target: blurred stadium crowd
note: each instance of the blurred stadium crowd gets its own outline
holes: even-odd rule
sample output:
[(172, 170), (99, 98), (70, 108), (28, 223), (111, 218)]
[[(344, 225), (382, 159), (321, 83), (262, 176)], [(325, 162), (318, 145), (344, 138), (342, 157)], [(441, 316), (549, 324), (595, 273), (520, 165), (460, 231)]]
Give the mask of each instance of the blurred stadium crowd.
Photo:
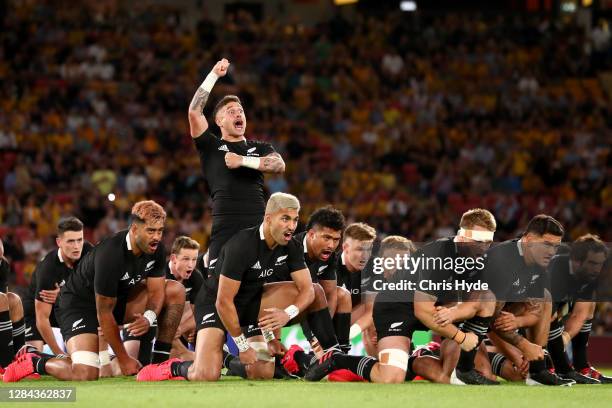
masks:
[[(131, 204), (145, 196), (163, 203), (168, 214), (166, 241), (185, 233), (206, 245), (211, 223), (208, 198), (197, 155), (188, 132), (187, 109), (194, 91), (217, 59), (227, 57), (232, 63), (230, 75), (215, 87), (209, 106), (223, 94), (236, 93), (244, 102), (248, 123), (247, 136), (272, 142), (288, 163), (286, 174), (266, 179), (269, 192), (289, 191), (302, 200), (304, 221), (315, 208), (330, 202), (344, 211), (348, 219), (368, 222), (384, 234), (402, 234), (417, 242), (452, 234), (462, 211), (479, 206), (493, 211), (499, 226), (496, 241), (514, 237), (532, 215), (543, 212), (553, 215), (567, 227), (569, 240), (589, 231), (610, 242), (612, 236), (608, 224), (612, 201), (610, 158), (612, 120), (609, 99), (596, 74), (612, 67), (610, 33), (605, 23), (586, 33), (571, 21), (561, 23), (528, 17), (479, 17), (456, 14), (421, 18), (408, 25), (403, 14), (389, 14), (382, 17), (360, 15), (352, 22), (338, 15), (326, 23), (311, 27), (266, 20), (256, 21), (247, 13), (231, 14), (219, 25), (202, 16), (194, 31), (184, 27), (180, 11), (166, 7), (92, 8), (77, 5), (55, 8), (49, 2), (7, 2), (0, 28), (0, 233), (20, 285), (26, 282), (39, 256), (54, 245), (54, 227), (62, 214), (79, 215), (92, 242), (124, 227)], [(612, 311), (600, 323), (612, 330)]]

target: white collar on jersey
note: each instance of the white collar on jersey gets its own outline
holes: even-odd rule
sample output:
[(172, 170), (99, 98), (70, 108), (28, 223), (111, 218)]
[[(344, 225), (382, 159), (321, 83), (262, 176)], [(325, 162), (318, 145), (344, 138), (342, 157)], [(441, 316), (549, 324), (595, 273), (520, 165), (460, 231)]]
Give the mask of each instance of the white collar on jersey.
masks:
[(61, 263), (64, 263), (64, 259), (62, 257), (61, 253), (61, 249), (58, 248), (58, 253), (57, 251), (58, 257)]
[(517, 245), (518, 251), (520, 256), (523, 256), (522, 243), (522, 239), (520, 239), (517, 241)]
[(306, 233), (303, 240), (304, 253), (306, 254), (308, 253), (307, 246), (307, 233)]
[(264, 231), (263, 226), (264, 228), (263, 223), (262, 223), (259, 228), (259, 232), (260, 238), (261, 240), (265, 240), (265, 238)]
[(130, 232), (129, 229), (126, 235), (126, 239), (127, 249), (130, 251), (132, 251), (132, 248), (130, 238)]

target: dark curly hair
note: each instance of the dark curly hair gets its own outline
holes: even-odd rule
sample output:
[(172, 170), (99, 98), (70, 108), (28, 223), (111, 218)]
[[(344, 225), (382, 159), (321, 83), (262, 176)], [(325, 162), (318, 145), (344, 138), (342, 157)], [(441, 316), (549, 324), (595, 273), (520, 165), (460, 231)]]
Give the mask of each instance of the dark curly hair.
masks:
[(345, 227), (345, 218), (341, 211), (330, 206), (326, 206), (318, 209), (312, 213), (310, 217), (307, 225), (305, 230), (309, 230), (315, 227), (315, 226), (326, 227), (336, 231), (343, 231)]

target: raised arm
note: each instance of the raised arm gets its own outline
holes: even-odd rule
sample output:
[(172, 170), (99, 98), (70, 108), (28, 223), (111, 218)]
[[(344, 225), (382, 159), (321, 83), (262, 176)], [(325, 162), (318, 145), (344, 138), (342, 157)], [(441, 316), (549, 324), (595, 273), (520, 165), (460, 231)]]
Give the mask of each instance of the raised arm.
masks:
[(212, 89), (218, 78), (226, 75), (229, 65), (228, 59), (222, 59), (216, 63), (203, 82), (196, 91), (189, 106), (188, 115), (190, 127), (190, 133), (193, 138), (197, 138), (208, 129), (208, 123), (203, 113), (203, 110)]

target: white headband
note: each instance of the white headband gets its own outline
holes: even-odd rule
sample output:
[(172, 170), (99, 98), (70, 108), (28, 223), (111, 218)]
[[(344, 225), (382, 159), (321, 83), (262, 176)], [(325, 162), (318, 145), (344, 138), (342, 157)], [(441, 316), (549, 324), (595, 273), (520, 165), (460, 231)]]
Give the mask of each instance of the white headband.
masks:
[(488, 242), (493, 241), (494, 231), (488, 231), (474, 230), (459, 228), (457, 235), (471, 239), (475, 241), (484, 242)]

